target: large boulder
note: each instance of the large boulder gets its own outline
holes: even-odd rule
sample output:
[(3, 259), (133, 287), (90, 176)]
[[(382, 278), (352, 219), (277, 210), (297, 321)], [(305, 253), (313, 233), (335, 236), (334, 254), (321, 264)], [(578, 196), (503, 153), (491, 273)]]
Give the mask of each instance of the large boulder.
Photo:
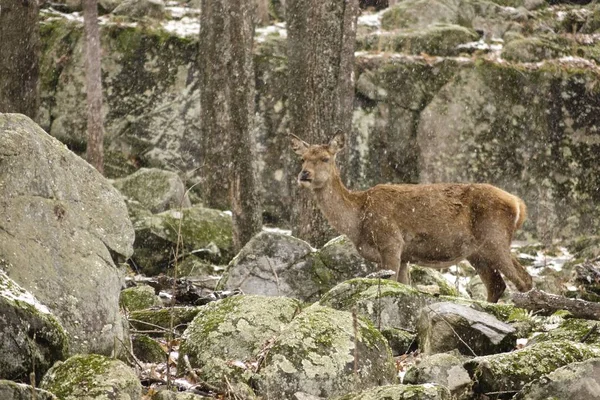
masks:
[(421, 309), (417, 326), (420, 351), (426, 354), (435, 354), (458, 349), (460, 353), (471, 356), (492, 354), (510, 351), (516, 347), (516, 330), (510, 325), (500, 321), (491, 315), (463, 305), (447, 302), (442, 302), (429, 305)]
[[(245, 363), (249, 364), (255, 360), (259, 352), (268, 347), (268, 341), (274, 339), (294, 317), (300, 311), (300, 302), (291, 298), (277, 297), (249, 296), (235, 296), (207, 304), (202, 308), (184, 333), (180, 353), (180, 360), (187, 356), (192, 367), (201, 369), (199, 373), (202, 380), (213, 386), (227, 388), (227, 382), (238, 382), (238, 378), (232, 379), (232, 375), (240, 377), (246, 368)], [(182, 368), (186, 367), (182, 362)]]
[(335, 399), (337, 400), (449, 400), (452, 398), (448, 389), (443, 386), (430, 384), (418, 385), (402, 384), (404, 385), (391, 385), (365, 390), (358, 393), (349, 394)]
[(233, 257), (232, 250), (232, 219), (230, 214), (196, 205), (192, 207), (177, 210), (173, 209), (157, 214), (143, 213), (137, 220), (135, 227), (136, 236), (134, 246), (135, 251), (133, 260), (139, 271), (147, 275), (157, 275), (173, 266), (175, 250), (179, 248), (179, 255), (192, 253), (216, 263), (226, 263)]
[(239, 288), (246, 294), (293, 297), (305, 301), (314, 301), (338, 283), (356, 276), (363, 276), (375, 270), (374, 264), (366, 262), (357, 252), (351, 242), (345, 237), (339, 237), (329, 242), (321, 249), (315, 252), (308, 243), (291, 236), (269, 232), (261, 232), (250, 241), (230, 263), (224, 273), (217, 288), (235, 289)]
[(354, 309), (358, 313), (367, 318), (379, 329), (400, 329), (408, 331), (416, 331), (418, 311), (426, 305), (436, 301), (434, 297), (420, 292), (409, 286), (387, 279), (356, 278), (341, 283), (333, 288), (321, 298), (320, 304), (340, 310), (350, 311)]
[(477, 357), (467, 361), (464, 365), (473, 381), (473, 391), (477, 393), (500, 392), (518, 392), (527, 384), (568, 364), (600, 357), (600, 347), (564, 340), (560, 341), (539, 343), (513, 352)]
[(273, 398), (292, 398), (299, 391), (308, 395), (330, 398), (348, 393), (394, 382), (396, 373), (390, 349), (382, 335), (368, 322), (348, 312), (340, 311), (314, 304), (301, 312), (282, 331), (271, 344), (256, 380), (258, 393)]
[(5, 260), (4, 268), (11, 279), (33, 294), (54, 313), (72, 338), (71, 347), (72, 352), (93, 352), (109, 354), (124, 340), (124, 327), (118, 304), (123, 275), (113, 260), (112, 255), (120, 255), (125, 258), (132, 256), (134, 233), (122, 195), (96, 170), (39, 127), (27, 117), (15, 114), (0, 114), (0, 189), (4, 195), (0, 201), (0, 217), (2, 224), (0, 231), (0, 258)]
[(556, 370), (525, 386), (513, 399), (516, 400), (539, 399), (561, 398), (568, 399), (594, 399), (600, 397), (600, 358), (596, 358), (585, 361), (569, 364)]
[(34, 388), (31, 386), (6, 380), (0, 380), (0, 399), (5, 400), (29, 400), (33, 399), (40, 400), (57, 400), (57, 397), (45, 390)]
[(408, 384), (418, 384), (435, 383), (448, 389), (454, 397), (463, 399), (468, 397), (470, 393), (471, 380), (469, 375), (463, 365), (465, 357), (456, 352), (451, 352), (447, 353), (439, 353), (424, 358), (417, 364), (412, 366), (407, 370), (402, 382)]
[(115, 180), (113, 184), (122, 194), (129, 198), (137, 201), (152, 213), (159, 213), (171, 209), (186, 208), (192, 206), (184, 184), (180, 177), (174, 172), (167, 171), (154, 168), (142, 168), (133, 174), (123, 178)]
[(88, 355), (75, 355), (65, 361), (55, 364), (47, 373), (41, 382), (40, 387), (54, 394), (61, 400), (137, 400), (142, 398), (142, 389), (140, 381), (133, 370), (121, 361), (94, 354)]
[[(30, 374), (35, 371), (37, 381), (57, 361), (64, 360), (68, 355), (68, 340), (66, 332), (45, 305), (41, 304), (30, 294), (13, 281), (0, 269), (0, 377), (4, 378), (29, 382)], [(0, 259), (0, 268), (4, 267), (4, 263)], [(1, 395), (1, 399), (12, 397)]]

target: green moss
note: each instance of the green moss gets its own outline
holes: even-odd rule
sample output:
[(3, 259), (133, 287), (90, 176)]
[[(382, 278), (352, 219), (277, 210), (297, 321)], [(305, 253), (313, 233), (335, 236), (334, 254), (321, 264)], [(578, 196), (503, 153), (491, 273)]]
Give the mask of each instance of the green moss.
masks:
[(570, 48), (574, 43), (555, 37), (526, 37), (528, 38), (516, 39), (511, 41), (505, 45), (502, 54), (503, 58), (510, 61), (527, 62), (535, 62), (547, 59), (557, 58), (569, 54)]
[(559, 327), (537, 335), (530, 340), (531, 345), (538, 343), (558, 341), (567, 340), (575, 342), (580, 342), (585, 337), (585, 344), (595, 345), (600, 347), (600, 333), (597, 328), (593, 327), (599, 324), (599, 322), (580, 319), (570, 318), (563, 321)]
[[(170, 329), (171, 323), (171, 313), (173, 316), (173, 326), (182, 331), (194, 318), (200, 311), (202, 307), (174, 307), (155, 310), (141, 310), (133, 311), (128, 314), (128, 318), (131, 325), (136, 329), (140, 331), (155, 331), (157, 326), (166, 330)], [(154, 332), (152, 335), (156, 335)]]
[(135, 356), (140, 360), (144, 362), (154, 363), (158, 363), (165, 362), (167, 356), (165, 351), (157, 341), (145, 335), (134, 335), (132, 338), (132, 349)]
[(570, 341), (563, 340), (539, 343), (513, 352), (475, 358), (463, 364), (475, 382), (474, 387), (475, 392), (482, 393), (500, 391), (518, 391), (527, 383), (570, 363), (581, 361), (591, 358), (600, 356), (600, 348)]
[(137, 287), (127, 288), (121, 291), (119, 301), (120, 307), (130, 311), (145, 309), (155, 306), (160, 306), (163, 304), (155, 294), (154, 288), (147, 286), (139, 286)]
[(89, 355), (77, 355), (70, 358), (54, 370), (54, 375), (52, 383), (44, 388), (54, 394), (60, 399), (64, 399), (68, 397), (72, 394), (74, 388), (79, 388), (84, 390), (89, 389), (94, 386), (89, 386), (96, 380), (98, 376), (105, 374), (110, 368), (111, 359), (98, 355), (91, 354)]
[(451, 400), (451, 394), (446, 387), (431, 384), (425, 385), (392, 385), (379, 387), (363, 391), (359, 393), (351, 393), (335, 399), (336, 400), (428, 400), (432, 399), (443, 400)]
[(472, 30), (458, 25), (442, 24), (438, 24), (421, 29), (396, 31), (389, 33), (380, 33), (364, 36), (358, 39), (357, 44), (357, 50), (396, 52), (420, 55), (423, 53), (431, 55), (450, 56), (459, 54), (458, 45), (478, 40), (479, 36)]

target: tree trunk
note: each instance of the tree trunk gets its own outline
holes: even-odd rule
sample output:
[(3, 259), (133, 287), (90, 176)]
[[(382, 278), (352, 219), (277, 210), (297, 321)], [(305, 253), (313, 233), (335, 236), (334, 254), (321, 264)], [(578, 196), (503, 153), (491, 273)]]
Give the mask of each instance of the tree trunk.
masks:
[(228, 195), (229, 191), (228, 176), (230, 159), (228, 155), (231, 144), (228, 132), (228, 126), (230, 113), (228, 100), (229, 96), (228, 81), (230, 77), (224, 67), (228, 65), (231, 55), (229, 31), (229, 17), (226, 12), (227, 1), (222, 0), (201, 0), (199, 56), (198, 64), (201, 78), (200, 93), (200, 105), (201, 111), (200, 118), (201, 152), (200, 156), (201, 186), (202, 197), (205, 204), (209, 207), (225, 210), (228, 206)]
[(40, 44), (38, 20), (39, 4), (34, 0), (0, 0), (0, 112), (22, 113), (33, 119), (37, 118), (39, 102), (39, 91), (38, 87), (39, 69)]
[[(229, 201), (233, 215), (234, 251), (238, 251), (256, 234), (261, 230), (262, 220), (260, 198), (258, 189), (255, 148), (253, 137), (254, 119), (254, 72), (252, 58), (254, 3), (242, 0), (207, 0), (202, 3), (203, 26), (201, 35), (203, 82), (201, 100), (202, 117), (201, 128), (205, 146), (205, 182), (210, 183), (207, 186), (214, 195), (221, 194), (224, 187), (223, 182), (228, 181)], [(215, 167), (223, 169), (215, 172)]]
[[(339, 128), (343, 130), (351, 136), (352, 109), (354, 97), (353, 69), (354, 65), (354, 45), (356, 34), (356, 21), (359, 11), (358, 0), (287, 0), (286, 14), (288, 25), (288, 57), (289, 71), (288, 104), (290, 116), (289, 131), (312, 144), (327, 143)], [(293, 215), (294, 235), (303, 239), (315, 246), (321, 246), (335, 234), (329, 227), (307, 191), (298, 190)], [(338, 164), (343, 164), (343, 160), (338, 160)]]
[(86, 37), (86, 80), (87, 102), (87, 146), (86, 155), (87, 161), (101, 173), (103, 173), (104, 156), (103, 155), (103, 147), (104, 131), (102, 109), (101, 57), (100, 38), (98, 19), (97, 0), (83, 0), (84, 29)]

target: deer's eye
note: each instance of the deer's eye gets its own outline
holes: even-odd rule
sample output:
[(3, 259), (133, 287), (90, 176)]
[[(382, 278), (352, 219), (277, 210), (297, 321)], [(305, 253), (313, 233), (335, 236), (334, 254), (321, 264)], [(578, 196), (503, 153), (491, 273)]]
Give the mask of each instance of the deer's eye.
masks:
[(330, 160), (330, 158), (328, 157), (324, 157), (320, 160), (323, 162), (329, 162)]

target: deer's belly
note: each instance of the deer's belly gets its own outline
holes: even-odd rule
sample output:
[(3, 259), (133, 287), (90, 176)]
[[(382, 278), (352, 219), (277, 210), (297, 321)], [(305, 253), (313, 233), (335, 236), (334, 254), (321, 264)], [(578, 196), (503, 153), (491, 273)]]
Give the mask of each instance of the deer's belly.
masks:
[(429, 267), (438, 268), (444, 268), (457, 263), (463, 260), (473, 253), (475, 247), (473, 238), (468, 236), (451, 239), (427, 236), (428, 237), (417, 237), (405, 243), (405, 247), (402, 256), (402, 261), (413, 263)]

